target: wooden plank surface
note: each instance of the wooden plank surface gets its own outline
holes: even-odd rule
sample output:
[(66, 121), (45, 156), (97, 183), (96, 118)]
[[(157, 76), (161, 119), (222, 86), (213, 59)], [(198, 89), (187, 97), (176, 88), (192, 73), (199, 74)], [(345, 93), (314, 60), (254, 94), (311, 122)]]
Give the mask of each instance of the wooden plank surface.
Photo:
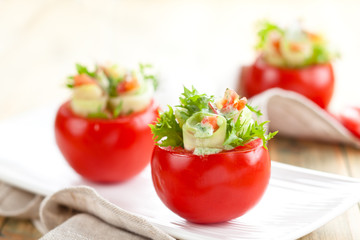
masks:
[(13, 218), (10, 218), (0, 217), (0, 239), (24, 240), (32, 240), (39, 239), (42, 235), (33, 225), (29, 220), (21, 220)]

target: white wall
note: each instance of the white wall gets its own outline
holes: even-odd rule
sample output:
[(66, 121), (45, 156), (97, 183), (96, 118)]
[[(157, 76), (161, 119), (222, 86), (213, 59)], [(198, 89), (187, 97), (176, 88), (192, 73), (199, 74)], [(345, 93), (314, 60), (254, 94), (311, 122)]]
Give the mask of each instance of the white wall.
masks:
[(183, 1), (145, 0), (70, 1), (72, 0), (50, 1), (0, 0), (0, 119), (33, 107), (56, 101), (60, 102), (67, 98), (69, 93), (63, 86), (65, 77), (74, 72), (74, 62), (91, 63), (109, 60), (127, 65), (133, 65), (139, 61), (152, 63), (158, 67), (163, 81), (159, 94), (167, 97), (168, 103), (175, 104), (182, 85), (189, 86), (193, 84), (201, 90), (219, 94), (228, 86), (234, 86), (240, 65), (249, 63), (254, 59), (255, 27), (256, 20), (267, 18), (284, 24), (302, 18), (306, 26), (325, 33), (343, 54), (335, 64), (337, 79), (336, 89), (331, 108), (336, 110), (345, 104), (353, 102), (360, 106), (360, 83), (358, 60), (360, 53), (360, 29), (358, 25), (360, 21), (360, 1), (327, 1), (317, 0), (291, 1), (279, 0), (267, 1), (263, 0), (251, 1), (209, 1), (187, 0)]

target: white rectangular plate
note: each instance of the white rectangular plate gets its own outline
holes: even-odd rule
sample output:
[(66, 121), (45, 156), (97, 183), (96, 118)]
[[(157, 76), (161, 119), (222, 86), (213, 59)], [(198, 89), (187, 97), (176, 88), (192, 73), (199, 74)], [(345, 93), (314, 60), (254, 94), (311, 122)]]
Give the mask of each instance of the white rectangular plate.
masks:
[(56, 107), (51, 107), (29, 112), (19, 117), (0, 122), (0, 180), (32, 192), (44, 195), (48, 195), (65, 187), (80, 185), (86, 185), (94, 188), (106, 199), (124, 209), (144, 217), (173, 236), (182, 239), (221, 239), (225, 240), (246, 239), (295, 239), (305, 235), (316, 229), (355, 204), (360, 201), (360, 180), (314, 171), (273, 162), (270, 184), (264, 196), (258, 205), (242, 217), (226, 223), (210, 225), (199, 225), (190, 223), (182, 219), (167, 209), (158, 198), (152, 185), (149, 166), (141, 174), (131, 180), (121, 184), (101, 185), (89, 182), (78, 176), (66, 163), (56, 146), (53, 133), (53, 124)]

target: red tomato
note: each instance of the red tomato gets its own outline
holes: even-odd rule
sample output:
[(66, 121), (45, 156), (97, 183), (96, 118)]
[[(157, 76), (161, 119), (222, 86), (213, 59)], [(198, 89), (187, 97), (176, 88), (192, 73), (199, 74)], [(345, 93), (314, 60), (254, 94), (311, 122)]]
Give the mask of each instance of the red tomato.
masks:
[(280, 68), (268, 65), (260, 56), (253, 65), (245, 67), (242, 69), (239, 82), (238, 91), (243, 93), (247, 98), (251, 97), (268, 89), (276, 87), (297, 92), (305, 96), (323, 108), (327, 107), (333, 94), (334, 88), (334, 75), (332, 66), (330, 63), (326, 64), (321, 64), (295, 69)]
[(59, 109), (56, 116), (55, 125), (55, 135), (57, 144), (65, 158), (73, 169), (86, 179), (99, 182), (114, 182), (126, 180), (138, 174), (150, 161), (154, 145), (150, 128), (147, 126), (158, 118), (158, 109), (153, 102), (147, 109), (142, 112), (132, 114), (128, 116), (122, 116), (115, 119), (91, 119), (78, 116), (73, 113), (68, 102), (65, 102)]
[(339, 114), (338, 118), (343, 125), (357, 137), (360, 138), (360, 107), (354, 107), (356, 106), (352, 107), (347, 107)]
[(174, 149), (155, 146), (152, 158), (151, 165), (153, 183), (159, 197), (168, 208), (180, 216), (192, 222), (199, 223), (214, 223), (227, 221), (239, 217), (256, 205), (266, 190), (269, 181), (271, 164), (268, 152), (262, 145), (261, 139), (257, 139), (246, 145), (233, 150), (210, 155), (198, 156), (186, 151), (181, 148)]

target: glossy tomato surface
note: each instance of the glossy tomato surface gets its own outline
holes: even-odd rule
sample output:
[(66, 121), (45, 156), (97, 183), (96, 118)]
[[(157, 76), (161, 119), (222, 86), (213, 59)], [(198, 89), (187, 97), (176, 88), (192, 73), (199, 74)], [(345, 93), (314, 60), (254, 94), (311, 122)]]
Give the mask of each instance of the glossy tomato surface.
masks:
[(238, 217), (242, 215), (254, 206), (261, 198), (267, 188), (270, 176), (270, 170), (271, 164), (268, 152), (262, 145), (261, 139), (257, 139), (243, 147), (239, 147), (231, 151), (208, 155), (200, 156), (195, 155), (182, 149), (163, 148), (155, 146), (151, 164), (152, 178), (157, 194), (166, 206), (175, 213), (191, 222), (200, 223), (215, 223), (227, 221)]
[(65, 102), (59, 109), (56, 116), (55, 125), (55, 135), (57, 144), (64, 157), (73, 169), (82, 176), (87, 179), (98, 182), (116, 182), (126, 180), (136, 175), (150, 162), (152, 153), (154, 146), (150, 129), (147, 125), (156, 120), (158, 113), (158, 109), (153, 102), (146, 110), (126, 116), (122, 116), (115, 119), (94, 119), (81, 117), (74, 114), (71, 109), (69, 102)]
[(238, 90), (240, 92), (247, 97), (251, 97), (264, 91), (271, 88), (280, 88), (293, 91), (302, 94), (323, 108), (326, 108), (330, 102), (333, 94), (335, 81), (333, 69), (331, 64), (321, 64), (305, 67), (304, 68), (290, 69), (275, 67), (267, 64), (260, 56), (253, 65), (244, 67), (242, 69), (239, 81)]
[(345, 108), (344, 108), (340, 114), (339, 114), (338, 118), (343, 125), (351, 132), (357, 137), (360, 138), (360, 107), (353, 106), (349, 106)]

